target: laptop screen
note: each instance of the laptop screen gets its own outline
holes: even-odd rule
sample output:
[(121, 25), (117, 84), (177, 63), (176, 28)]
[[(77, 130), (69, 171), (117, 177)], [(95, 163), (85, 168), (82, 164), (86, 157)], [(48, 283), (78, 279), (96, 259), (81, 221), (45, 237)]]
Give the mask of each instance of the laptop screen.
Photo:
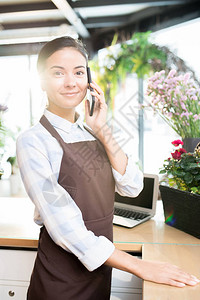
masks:
[(115, 193), (115, 202), (137, 206), (149, 209), (152, 209), (153, 205), (154, 186), (154, 184), (155, 178), (144, 177), (144, 187), (140, 194), (136, 197), (124, 197), (120, 195), (117, 193)]

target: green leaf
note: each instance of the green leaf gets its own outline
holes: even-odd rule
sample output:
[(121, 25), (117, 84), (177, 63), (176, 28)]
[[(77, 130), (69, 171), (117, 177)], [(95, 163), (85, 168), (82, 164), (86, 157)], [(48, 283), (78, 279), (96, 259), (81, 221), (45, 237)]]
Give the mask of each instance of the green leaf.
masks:
[(186, 173), (184, 177), (184, 182), (185, 180), (186, 184), (190, 184), (193, 180), (193, 177), (191, 173)]
[[(200, 171), (196, 169), (192, 169), (194, 170), (191, 170), (191, 172), (193, 175), (197, 175), (199, 172)], [(196, 176), (195, 177), (196, 179)]]
[(181, 171), (178, 170), (174, 172), (176, 176), (180, 177), (184, 177), (186, 173), (185, 172), (180, 170)]
[(195, 169), (197, 166), (197, 164), (195, 163), (189, 163), (188, 166), (190, 169)]
[(192, 187), (191, 189), (191, 193), (192, 192), (196, 194), (200, 194), (200, 186), (196, 187)]
[(167, 172), (165, 170), (161, 170), (160, 169), (159, 174), (165, 174)]
[(200, 181), (200, 174), (198, 175), (196, 175), (195, 178), (196, 181)]

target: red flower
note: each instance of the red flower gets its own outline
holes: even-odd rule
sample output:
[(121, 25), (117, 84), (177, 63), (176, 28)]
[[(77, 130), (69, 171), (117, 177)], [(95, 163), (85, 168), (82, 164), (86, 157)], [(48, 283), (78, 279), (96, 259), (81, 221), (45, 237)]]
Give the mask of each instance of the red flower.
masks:
[(176, 149), (174, 153), (171, 153), (172, 157), (175, 159), (179, 160), (181, 157), (181, 153), (177, 150)]
[(171, 143), (176, 147), (180, 146), (178, 145), (183, 145), (184, 143), (180, 140), (175, 140)]
[(180, 148), (179, 151), (181, 154), (186, 153), (188, 152), (183, 148)]

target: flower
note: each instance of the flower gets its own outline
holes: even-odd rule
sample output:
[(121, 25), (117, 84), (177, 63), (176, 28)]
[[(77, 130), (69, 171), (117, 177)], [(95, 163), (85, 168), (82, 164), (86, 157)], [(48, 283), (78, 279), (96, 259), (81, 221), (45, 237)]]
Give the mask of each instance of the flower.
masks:
[(181, 153), (177, 150), (174, 151), (176, 152), (172, 153), (171, 154), (173, 158), (174, 159), (175, 159), (179, 160), (181, 157)]
[(0, 112), (3, 112), (7, 110), (9, 108), (5, 105), (0, 104)]
[(166, 76), (164, 69), (160, 72), (156, 72), (148, 81), (147, 91), (146, 94), (151, 97), (151, 101), (150, 105), (154, 111), (160, 114), (160, 115), (183, 139), (187, 137), (200, 137), (200, 91), (199, 87), (195, 84), (194, 80), (190, 79), (190, 74), (181, 75), (177, 76), (176, 71), (172, 69)]
[(171, 143), (177, 148), (171, 153), (171, 157), (164, 161), (163, 167), (160, 171), (160, 174), (167, 174), (167, 183), (172, 187), (177, 188), (184, 191), (188, 191), (193, 193), (200, 194), (200, 147), (199, 143), (195, 149), (194, 153), (187, 153), (185, 149), (181, 147), (183, 144), (183, 142), (179, 140), (176, 140)]
[(177, 147), (177, 146), (185, 144), (180, 140), (174, 140), (172, 143), (173, 145)]

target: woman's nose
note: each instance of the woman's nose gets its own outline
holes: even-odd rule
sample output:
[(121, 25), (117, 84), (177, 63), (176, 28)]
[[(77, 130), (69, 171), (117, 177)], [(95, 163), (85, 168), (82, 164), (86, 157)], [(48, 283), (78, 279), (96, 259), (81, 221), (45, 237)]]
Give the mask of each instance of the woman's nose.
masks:
[(76, 85), (76, 81), (74, 76), (70, 74), (67, 74), (65, 77), (64, 85), (67, 87), (75, 86)]

